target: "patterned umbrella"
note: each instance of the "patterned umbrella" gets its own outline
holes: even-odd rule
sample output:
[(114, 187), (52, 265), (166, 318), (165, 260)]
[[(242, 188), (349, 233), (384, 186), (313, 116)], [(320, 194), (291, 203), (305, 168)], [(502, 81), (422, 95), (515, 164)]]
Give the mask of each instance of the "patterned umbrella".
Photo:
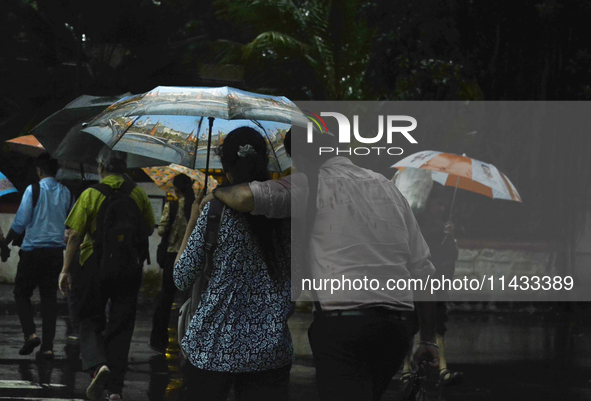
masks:
[(493, 165), (469, 157), (435, 151), (422, 151), (406, 157), (392, 166), (398, 168), (417, 168), (431, 170), (433, 180), (443, 185), (462, 189), (484, 195), (490, 198), (522, 202), (521, 198), (511, 181)]
[(105, 143), (112, 149), (163, 160), (182, 165), (191, 169), (202, 170), (208, 175), (211, 169), (222, 169), (221, 162), (214, 150), (231, 130), (243, 126), (250, 126), (259, 132), (266, 138), (270, 153), (269, 169), (273, 172), (281, 173), (291, 168), (291, 161), (283, 147), (283, 137), (293, 124), (305, 126), (308, 121), (295, 104), (285, 97), (272, 96), (248, 92), (228, 87), (213, 88), (201, 87), (166, 87), (162, 86), (145, 93), (126, 98), (110, 106), (81, 130), (93, 135)]
[[(141, 168), (162, 190), (169, 193), (173, 193), (174, 189), (173, 182), (174, 177), (182, 173), (194, 180), (193, 187), (195, 194), (204, 187), (205, 174), (197, 170), (193, 170), (177, 164), (171, 164), (167, 166), (151, 167)], [(210, 191), (217, 185), (217, 181), (211, 178), (208, 182), (208, 190)]]
[(8, 180), (6, 176), (0, 172), (0, 196), (6, 195), (11, 193), (18, 192), (17, 190), (12, 183)]

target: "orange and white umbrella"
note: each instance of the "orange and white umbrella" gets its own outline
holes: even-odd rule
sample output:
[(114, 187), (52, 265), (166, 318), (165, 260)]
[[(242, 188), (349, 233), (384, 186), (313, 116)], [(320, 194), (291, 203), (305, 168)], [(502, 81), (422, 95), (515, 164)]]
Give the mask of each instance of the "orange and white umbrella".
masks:
[(392, 166), (399, 169), (404, 168), (417, 168), (431, 170), (433, 180), (443, 185), (459, 188), (487, 196), (494, 199), (502, 199), (522, 202), (521, 198), (511, 181), (493, 165), (469, 157), (435, 151), (422, 151), (406, 157)]
[(20, 153), (33, 157), (37, 157), (46, 151), (42, 144), (40, 143), (34, 135), (26, 135), (7, 140), (6, 142), (11, 150)]
[[(167, 166), (149, 167), (141, 168), (163, 191), (170, 193), (174, 193), (173, 178), (180, 174), (185, 174), (194, 180), (193, 185), (193, 189), (196, 194), (202, 189), (204, 188), (205, 174), (198, 170), (194, 170), (184, 166), (176, 164), (171, 164)], [(208, 193), (217, 185), (217, 181), (211, 177), (208, 181)]]

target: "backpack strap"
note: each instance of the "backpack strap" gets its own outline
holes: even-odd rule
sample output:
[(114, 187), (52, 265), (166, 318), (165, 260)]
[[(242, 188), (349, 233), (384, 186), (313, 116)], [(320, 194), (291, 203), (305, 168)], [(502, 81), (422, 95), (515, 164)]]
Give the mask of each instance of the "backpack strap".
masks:
[[(40, 196), (40, 182), (36, 182), (31, 185), (32, 187), (32, 216), (33, 216), (35, 208), (38, 202), (38, 200)], [(21, 247), (26, 233), (26, 231), (25, 231), (21, 234), (17, 234), (15, 238), (12, 241), (12, 245), (15, 246)]]
[(221, 218), (225, 209), (225, 205), (220, 201), (214, 198), (210, 203), (209, 213), (207, 217), (207, 225), (205, 237), (205, 247), (206, 251), (212, 255), (215, 250), (217, 246), (218, 240), (218, 235)]
[(97, 184), (90, 187), (99, 191), (99, 192), (107, 198), (113, 194), (114, 192), (114, 190), (109, 186), (105, 184), (101, 183)]
[(69, 209), (71, 210), (75, 204), (75, 198), (73, 193), (69, 188), (70, 194), (70, 200)]
[(36, 183), (32, 184), (32, 195), (33, 205), (33, 209), (35, 208), (38, 202), (38, 200), (40, 196), (40, 183), (38, 182), (34, 182)]

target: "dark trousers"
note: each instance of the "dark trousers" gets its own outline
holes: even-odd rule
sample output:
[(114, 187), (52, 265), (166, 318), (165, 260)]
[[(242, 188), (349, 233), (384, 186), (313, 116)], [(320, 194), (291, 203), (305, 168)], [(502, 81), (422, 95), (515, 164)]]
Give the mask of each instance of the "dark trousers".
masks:
[(42, 340), (41, 351), (53, 350), (53, 343), (55, 336), (57, 313), (57, 301), (58, 279), (63, 263), (63, 248), (41, 248), (30, 251), (19, 250), (19, 260), (15, 282), (14, 294), (20, 321), (25, 339), (36, 332), (33, 310), (30, 299), (35, 288), (39, 286), (40, 298), (40, 309), (42, 320)]
[(233, 385), (235, 396), (235, 401), (288, 401), (289, 382), (291, 365), (276, 369), (253, 372), (237, 373), (208, 371), (197, 368), (187, 361), (183, 369), (186, 385), (184, 392), (184, 401), (194, 400), (205, 401), (225, 401)]
[(332, 400), (337, 401), (375, 401), (379, 400), (402, 363), (411, 343), (411, 324), (409, 320), (401, 320), (396, 316), (357, 316), (323, 317), (316, 316), (308, 331), (316, 369), (316, 382), (320, 397), (324, 401)]
[(165, 348), (168, 344), (168, 329), (172, 304), (177, 290), (173, 280), (174, 262), (177, 254), (173, 253), (167, 252), (163, 268), (161, 291), (156, 300), (156, 305), (153, 316), (150, 344), (159, 348)]
[[(80, 309), (78, 313), (80, 328), (80, 350), (84, 369), (92, 372), (101, 365), (107, 365), (112, 372), (107, 387), (110, 393), (122, 393), (130, 346), (135, 324), (137, 300), (142, 277), (141, 267), (117, 268), (110, 271), (98, 271), (96, 259), (94, 254), (82, 266), (81, 281), (73, 288), (80, 292), (75, 295), (79, 298)], [(108, 302), (108, 318), (106, 312)]]

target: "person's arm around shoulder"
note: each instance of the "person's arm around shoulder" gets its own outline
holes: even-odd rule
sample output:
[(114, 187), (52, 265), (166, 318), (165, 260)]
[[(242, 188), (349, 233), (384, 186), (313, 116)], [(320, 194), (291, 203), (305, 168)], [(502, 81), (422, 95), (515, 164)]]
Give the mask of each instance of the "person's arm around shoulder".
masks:
[(217, 188), (206, 196), (201, 203), (200, 209), (202, 210), (204, 205), (215, 197), (229, 207), (237, 211), (251, 213), (254, 215), (263, 215), (268, 218), (286, 218), (291, 216), (292, 212), (292, 196), (298, 204), (305, 205), (305, 201), (300, 201), (300, 199), (306, 199), (307, 191), (307, 182), (304, 175), (300, 174), (296, 174), (277, 180), (269, 180), (261, 182), (257, 181), (226, 187)]
[(251, 213), (254, 207), (254, 195), (248, 183), (245, 183), (226, 187), (217, 187), (202, 198), (199, 207), (199, 212), (202, 212), (206, 204), (213, 199), (216, 198), (229, 207), (237, 211)]

